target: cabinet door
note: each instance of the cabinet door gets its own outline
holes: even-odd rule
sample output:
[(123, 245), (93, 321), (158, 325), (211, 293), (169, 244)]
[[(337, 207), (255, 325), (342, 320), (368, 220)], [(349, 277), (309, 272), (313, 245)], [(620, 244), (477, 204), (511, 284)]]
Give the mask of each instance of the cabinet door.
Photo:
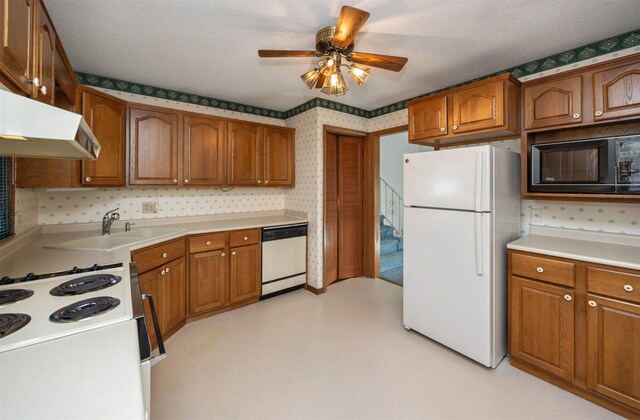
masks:
[(272, 127), (266, 127), (263, 129), (264, 149), (264, 182), (265, 186), (294, 186), (294, 174), (295, 156), (294, 147), (295, 140), (293, 131), (289, 129), (280, 129)]
[(464, 133), (504, 126), (504, 88), (505, 84), (502, 80), (497, 82), (488, 83), (455, 93), (450, 96), (452, 103), (452, 108), (451, 129), (454, 134)]
[(425, 100), (417, 104), (409, 106), (409, 140), (425, 139), (444, 136), (448, 134), (447, 113), (447, 96), (441, 96), (434, 98)]
[(39, 78), (41, 86), (39, 88), (34, 86), (33, 97), (38, 100), (52, 105), (54, 104), (55, 88), (55, 75), (54, 71), (56, 48), (56, 37), (55, 32), (42, 4), (42, 0), (37, 3), (36, 20), (36, 44), (35, 48), (36, 54), (36, 61), (35, 59), (36, 70), (34, 73)]
[(83, 161), (82, 168), (82, 185), (101, 186), (125, 186), (125, 143), (126, 111), (125, 102), (105, 96), (85, 91), (82, 94), (82, 114), (101, 145), (99, 159), (91, 161)]
[(510, 281), (510, 321), (510, 347), (511, 355), (536, 366), (550, 373), (569, 380), (573, 379), (574, 351), (574, 311), (573, 290), (511, 276)]
[(162, 332), (168, 334), (172, 333), (185, 323), (186, 319), (186, 271), (185, 258), (182, 257), (163, 266), (162, 285), (162, 305), (163, 319), (161, 323), (162, 327)]
[(184, 145), (183, 180), (184, 185), (200, 185), (215, 186), (224, 184), (225, 140), (224, 122), (218, 119), (185, 115), (183, 122), (184, 131), (183, 136)]
[(262, 128), (254, 124), (233, 122), (229, 122), (227, 126), (227, 185), (240, 185), (257, 186), (262, 185), (263, 176), (262, 159), (262, 145), (261, 132)]
[(178, 125), (179, 117), (177, 112), (163, 112), (142, 108), (129, 108), (129, 145), (130, 163), (129, 184), (136, 185), (178, 185), (179, 163), (178, 155), (179, 135)]
[(632, 304), (588, 294), (587, 319), (587, 343), (588, 349), (587, 364), (587, 387), (592, 390), (636, 409), (640, 411), (640, 305)]
[(544, 83), (524, 87), (524, 106), (525, 130), (561, 125), (574, 124), (582, 122), (582, 75), (572, 77), (563, 79), (554, 80)]
[(197, 253), (190, 256), (189, 290), (190, 290), (190, 313), (195, 314), (224, 307), (228, 304), (227, 277), (228, 258), (224, 249), (214, 251)]
[[(163, 317), (162, 299), (163, 300), (161, 284), (161, 269), (155, 269), (145, 273), (140, 274), (139, 278), (141, 293), (151, 295), (153, 299), (160, 327), (162, 333)], [(149, 335), (151, 342), (152, 348), (157, 347), (157, 339), (154, 328), (152, 315), (148, 300), (144, 300), (144, 309), (146, 322)]]
[(594, 117), (596, 121), (605, 119), (629, 117), (640, 115), (640, 61), (632, 64), (615, 67), (594, 73), (593, 76), (594, 98), (594, 109), (595, 113)]
[(235, 303), (250, 298), (259, 297), (261, 290), (261, 274), (260, 244), (246, 246), (233, 248), (232, 247), (230, 259), (230, 302)]
[(34, 5), (37, 0), (0, 0), (0, 20), (1, 30), (0, 35), (2, 43), (0, 47), (0, 68), (7, 78), (26, 94), (32, 94), (32, 87), (29, 81), (32, 77), (34, 20)]

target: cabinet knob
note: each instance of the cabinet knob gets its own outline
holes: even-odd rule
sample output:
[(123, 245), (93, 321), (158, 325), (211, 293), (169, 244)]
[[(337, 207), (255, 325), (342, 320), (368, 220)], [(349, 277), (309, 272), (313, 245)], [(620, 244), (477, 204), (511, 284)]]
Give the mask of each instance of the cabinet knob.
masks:
[(623, 288), (626, 292), (633, 292), (634, 289), (633, 286), (629, 285), (624, 285)]
[(588, 303), (589, 306), (593, 307), (597, 307), (597, 303), (593, 300), (589, 300)]
[(268, 184), (268, 180), (265, 180), (265, 184)]
[(32, 84), (37, 88), (41, 87), (39, 78), (36, 77), (28, 81)]
[(574, 115), (573, 113), (573, 119), (578, 119), (580, 118), (580, 114), (579, 113), (575, 113)]
[(260, 184), (261, 182), (261, 180), (257, 180), (257, 183)]
[(167, 258), (168, 256), (168, 255), (165, 251), (162, 255), (163, 258)]
[(595, 112), (595, 116), (599, 116), (598, 117), (603, 115), (603, 112), (599, 110)]
[(210, 240), (209, 242), (208, 240), (206, 243), (207, 246), (210, 246), (211, 244)]
[(189, 183), (189, 179), (185, 179), (184, 182), (185, 184)]
[(544, 271), (543, 267), (537, 267), (536, 270), (538, 273), (543, 273)]
[(572, 296), (567, 294), (566, 295), (565, 293), (564, 298), (566, 301), (570, 301), (572, 300)]
[(177, 179), (173, 179), (173, 183), (177, 183), (179, 181)]
[(91, 177), (86, 177), (85, 180), (87, 182), (91, 182)]
[(163, 277), (166, 273), (167, 272), (163, 269), (161, 272), (161, 274)]
[(223, 257), (226, 255), (223, 251), (221, 254), (222, 258)]
[(244, 235), (243, 240), (247, 241), (249, 239), (247, 238), (249, 237), (245, 236)]
[(234, 251), (230, 254), (233, 256), (237, 255), (236, 254), (236, 252)]
[(452, 126), (453, 130), (457, 130), (458, 128), (458, 126), (456, 125), (454, 125)]
[(166, 273), (169, 273), (170, 269), (168, 266), (166, 269)]
[(39, 90), (43, 95), (47, 95), (47, 87), (43, 85), (44, 86), (41, 86)]
[(441, 127), (440, 130), (441, 132), (445, 132), (446, 128), (445, 130), (445, 127)]

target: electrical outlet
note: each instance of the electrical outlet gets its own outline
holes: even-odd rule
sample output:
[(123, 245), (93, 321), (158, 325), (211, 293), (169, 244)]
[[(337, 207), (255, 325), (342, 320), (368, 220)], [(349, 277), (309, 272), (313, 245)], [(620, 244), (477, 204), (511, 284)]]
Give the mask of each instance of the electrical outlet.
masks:
[(541, 223), (542, 221), (542, 210), (539, 208), (532, 208), (531, 211), (531, 219), (533, 223)]
[(142, 213), (156, 213), (157, 211), (157, 209), (156, 202), (142, 202)]

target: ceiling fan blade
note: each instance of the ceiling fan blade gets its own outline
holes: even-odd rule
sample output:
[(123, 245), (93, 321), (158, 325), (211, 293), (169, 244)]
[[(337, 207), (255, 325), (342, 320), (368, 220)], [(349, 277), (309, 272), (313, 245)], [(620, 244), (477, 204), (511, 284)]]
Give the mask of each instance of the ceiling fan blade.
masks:
[(336, 48), (346, 48), (351, 45), (355, 37), (355, 36), (362, 27), (370, 15), (368, 12), (346, 5), (342, 7), (336, 26), (336, 28), (332, 43)]
[(409, 58), (367, 53), (359, 53), (355, 52), (349, 55), (348, 59), (354, 63), (380, 68), (396, 72), (400, 72), (407, 62)]
[(326, 77), (325, 75), (321, 74), (315, 86), (315, 88), (319, 89), (323, 87)]
[(259, 57), (273, 58), (280, 57), (315, 57), (319, 54), (315, 51), (293, 50), (258, 50)]

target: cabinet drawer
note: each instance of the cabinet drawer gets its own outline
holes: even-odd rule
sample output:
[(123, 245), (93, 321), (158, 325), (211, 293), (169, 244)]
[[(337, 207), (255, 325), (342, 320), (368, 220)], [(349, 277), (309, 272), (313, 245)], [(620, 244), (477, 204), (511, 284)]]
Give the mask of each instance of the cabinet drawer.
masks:
[(260, 229), (248, 229), (235, 231), (230, 232), (230, 246), (233, 247), (246, 245), (260, 243)]
[(529, 278), (537, 279), (557, 284), (569, 286), (574, 286), (575, 270), (575, 264), (550, 258), (534, 256), (516, 253), (512, 253), (512, 273)]
[(184, 238), (180, 238), (180, 239), (149, 247), (139, 251), (134, 252), (132, 257), (133, 261), (137, 264), (138, 272), (143, 273), (149, 270), (176, 259), (185, 255), (185, 243)]
[(191, 253), (207, 251), (223, 248), (226, 246), (227, 233), (209, 233), (207, 234), (195, 235), (190, 237), (189, 242), (189, 249)]
[(588, 267), (587, 272), (587, 287), (589, 292), (622, 299), (640, 303), (640, 274), (636, 274), (610, 270), (602, 268)]

